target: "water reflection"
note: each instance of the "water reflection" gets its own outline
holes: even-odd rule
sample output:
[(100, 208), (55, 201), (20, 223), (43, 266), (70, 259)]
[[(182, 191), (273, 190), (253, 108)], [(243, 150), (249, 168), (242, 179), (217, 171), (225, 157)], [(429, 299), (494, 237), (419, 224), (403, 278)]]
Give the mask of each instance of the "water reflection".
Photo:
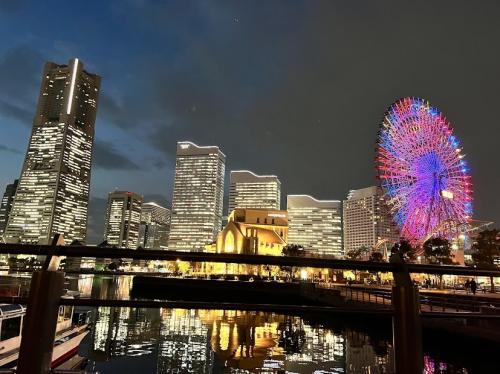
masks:
[[(331, 325), (330, 320), (316, 316), (304, 318), (271, 313), (212, 310), (155, 309), (99, 307), (93, 313), (92, 332), (81, 346), (81, 354), (89, 358), (97, 371), (104, 373), (272, 373), (325, 373), (393, 373), (394, 353), (390, 337), (390, 328), (376, 327), (377, 333), (367, 329), (367, 324), (349, 325), (335, 319), (335, 325)], [(86, 277), (71, 279), (68, 287), (80, 290), (82, 297), (105, 298), (128, 298), (132, 277)], [(425, 373), (467, 373), (466, 369), (457, 368), (438, 360), (425, 357)]]
[(159, 313), (161, 317), (161, 326), (159, 336), (159, 343), (157, 367), (157, 373), (211, 373), (214, 359), (214, 355), (210, 345), (210, 327), (204, 324), (196, 311), (175, 309), (173, 310), (161, 309)]
[(373, 348), (367, 335), (346, 328), (341, 334), (322, 327), (312, 326), (300, 318), (270, 313), (209, 310), (118, 308), (100, 307), (95, 314), (88, 352), (83, 352), (100, 367), (99, 363), (111, 360), (127, 360), (131, 373), (140, 368), (135, 366), (134, 357), (150, 355), (150, 360), (157, 360), (156, 373), (350, 373), (391, 373), (393, 365), (392, 348), (387, 343), (381, 353)]

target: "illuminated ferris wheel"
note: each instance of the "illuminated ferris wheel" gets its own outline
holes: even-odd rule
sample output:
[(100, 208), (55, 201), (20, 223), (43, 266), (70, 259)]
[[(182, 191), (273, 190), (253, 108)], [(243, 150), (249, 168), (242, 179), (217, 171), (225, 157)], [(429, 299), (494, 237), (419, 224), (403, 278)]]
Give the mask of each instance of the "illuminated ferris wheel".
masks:
[(472, 215), (472, 189), (469, 171), (460, 145), (453, 133), (452, 127), (441, 112), (422, 99), (407, 97), (397, 101), (389, 107), (382, 122), (378, 137), (376, 164), (380, 181), (395, 221), (399, 227), (401, 236), (416, 243), (421, 243), (432, 236), (440, 236), (451, 239), (467, 229)]

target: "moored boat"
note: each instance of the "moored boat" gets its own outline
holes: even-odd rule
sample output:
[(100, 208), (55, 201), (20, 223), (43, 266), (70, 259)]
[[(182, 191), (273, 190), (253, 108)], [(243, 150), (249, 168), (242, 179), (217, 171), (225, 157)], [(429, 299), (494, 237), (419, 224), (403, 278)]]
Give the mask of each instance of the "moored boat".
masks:
[[(52, 368), (56, 368), (77, 354), (79, 345), (84, 338), (89, 333), (88, 322), (88, 315), (82, 315), (82, 313), (74, 313), (74, 308), (71, 306), (61, 306), (59, 310), (56, 332), (52, 357)], [(0, 304), (0, 368), (12, 368), (16, 367), (19, 354), (21, 339), (21, 333), (26, 311), (24, 306), (17, 304)]]

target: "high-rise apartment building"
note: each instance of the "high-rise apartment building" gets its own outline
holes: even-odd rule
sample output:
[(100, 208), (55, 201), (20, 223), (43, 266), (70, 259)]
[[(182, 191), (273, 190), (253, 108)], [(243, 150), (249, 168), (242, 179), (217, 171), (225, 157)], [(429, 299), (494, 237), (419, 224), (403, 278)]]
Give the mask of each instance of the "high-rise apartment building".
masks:
[[(11, 211), (12, 205), (16, 192), (18, 184), (17, 178), (13, 183), (7, 185), (0, 204), (0, 236), (3, 237), (4, 232), (7, 225), (8, 219)], [(0, 242), (3, 240), (0, 238)]]
[(68, 65), (60, 65), (50, 62), (45, 65), (35, 118), (29, 143), (17, 191), (4, 237), (7, 242), (37, 243), (46, 244), (58, 233), (63, 234), (67, 242), (86, 240), (89, 192), (90, 188), (92, 150), (100, 84), (100, 77), (85, 71), (82, 62), (76, 58), (69, 61)]
[(213, 242), (217, 234), (221, 230), (224, 186), (225, 162), (225, 156), (217, 146), (199, 146), (190, 142), (177, 142), (177, 153), (173, 195), (171, 225), (168, 248), (171, 250), (202, 251), (205, 245)]
[(139, 233), (141, 221), (141, 209), (143, 201), (143, 197), (133, 192), (121, 191), (115, 191), (108, 194), (108, 202), (106, 218), (104, 238), (109, 245), (113, 245), (123, 248), (137, 249), (139, 243)]
[(308, 195), (287, 195), (288, 224), (289, 228), (288, 239), (289, 243), (302, 245), (306, 250), (312, 254), (320, 256), (333, 256), (339, 258), (343, 257), (342, 234), (342, 203), (337, 200), (318, 200)]
[(258, 175), (246, 170), (240, 170), (238, 171), (231, 171), (230, 178), (229, 204), (228, 215), (236, 208), (250, 208), (273, 209), (280, 210), (280, 202), (281, 184), (276, 175)]
[(167, 249), (168, 243), (168, 238), (170, 226), (170, 210), (153, 202), (148, 202), (142, 204), (141, 219), (141, 223), (139, 237), (139, 245), (144, 248)]
[(376, 186), (350, 191), (347, 200), (343, 201), (344, 253), (364, 247), (371, 250), (385, 243), (391, 245), (399, 240), (399, 236), (396, 225), (394, 223), (381, 188)]

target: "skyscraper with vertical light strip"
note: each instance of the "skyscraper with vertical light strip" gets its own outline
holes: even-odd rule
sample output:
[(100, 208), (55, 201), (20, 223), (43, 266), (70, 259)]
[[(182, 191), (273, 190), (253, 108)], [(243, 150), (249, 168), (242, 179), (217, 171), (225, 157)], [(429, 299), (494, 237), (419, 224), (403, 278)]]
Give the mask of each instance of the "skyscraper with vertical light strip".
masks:
[(213, 242), (216, 236), (221, 229), (222, 223), (223, 196), (224, 190), (225, 156), (217, 146), (199, 146), (191, 142), (177, 142), (177, 151), (172, 208), (171, 225), (168, 248), (171, 250), (202, 251), (205, 245)]
[(237, 171), (231, 171), (230, 178), (229, 204), (228, 215), (236, 208), (259, 208), (280, 210), (280, 200), (281, 184), (276, 175), (259, 175), (247, 170), (239, 170)]
[(48, 243), (56, 233), (64, 234), (66, 242), (76, 240), (84, 242), (86, 238), (93, 140), (100, 84), (100, 77), (85, 71), (83, 64), (78, 58), (69, 61), (68, 65), (59, 65), (49, 62), (45, 65), (35, 118), (29, 143), (17, 191), (5, 233), (6, 242), (36, 243), (43, 244)]

